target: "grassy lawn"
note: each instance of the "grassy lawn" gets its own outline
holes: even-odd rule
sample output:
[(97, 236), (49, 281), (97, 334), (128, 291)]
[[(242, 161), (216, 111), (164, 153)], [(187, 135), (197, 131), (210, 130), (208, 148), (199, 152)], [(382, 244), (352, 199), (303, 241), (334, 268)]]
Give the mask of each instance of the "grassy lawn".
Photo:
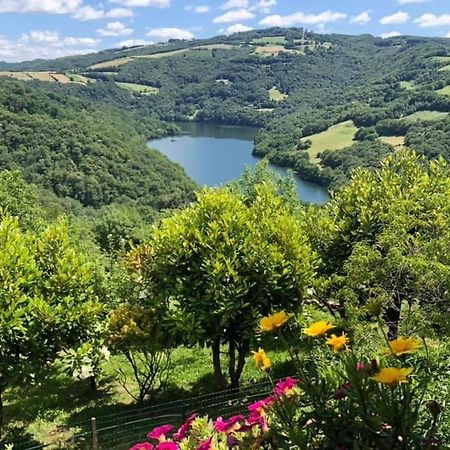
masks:
[(136, 93), (143, 95), (151, 95), (160, 93), (158, 88), (145, 85), (136, 84), (132, 83), (116, 82), (116, 84), (122, 88), (130, 91)]
[(288, 95), (283, 93), (274, 86), (268, 91), (269, 93), (270, 100), (277, 102), (282, 101), (286, 98), (288, 97)]
[[(131, 370), (123, 357), (113, 356), (104, 366), (103, 376), (99, 381), (98, 393), (92, 393), (86, 381), (75, 380), (63, 373), (60, 366), (52, 367), (41, 382), (34, 384), (8, 390), (5, 397), (6, 402), (5, 409), (7, 424), (5, 440), (18, 442), (13, 450), (20, 450), (30, 444), (50, 444), (52, 448), (68, 448), (60, 446), (73, 435), (89, 431), (91, 417), (97, 417), (98, 428), (121, 424), (137, 417), (144, 419), (133, 432), (120, 427), (113, 437), (113, 432), (103, 435), (104, 442), (108, 441), (108, 446), (100, 445), (100, 449), (125, 449), (127, 444), (144, 437), (152, 422), (146, 419), (162, 413), (169, 414), (174, 412), (170, 402), (213, 393), (218, 391), (212, 372), (211, 351), (205, 348), (180, 348), (176, 349), (173, 356), (173, 371), (167, 387), (157, 401), (147, 402), (143, 405), (138, 405), (133, 401), (119, 381), (117, 369), (121, 368), (127, 375), (127, 388), (135, 391), (136, 387), (131, 378)], [(270, 351), (270, 356), (273, 364), (272, 377), (277, 378), (291, 374), (293, 369), (287, 361), (289, 357), (285, 352)], [(249, 357), (242, 379), (242, 384), (251, 386), (258, 382), (266, 380), (264, 374), (255, 368), (251, 357)], [(205, 406), (213, 407), (214, 400), (205, 400)], [(85, 448), (80, 445), (69, 448)], [(23, 445), (19, 442), (19, 438), (23, 440)], [(222, 361), (226, 363), (225, 356)]]
[(400, 87), (403, 89), (411, 91), (416, 89), (413, 83), (409, 81), (400, 81)]
[[(415, 122), (420, 120), (425, 121), (438, 121), (444, 119), (447, 115), (448, 117), (448, 113), (444, 112), (434, 111), (418, 111), (410, 115), (406, 116), (405, 116), (401, 119), (403, 120), (411, 122)], [(449, 96), (450, 94), (450, 85), (449, 87), (448, 94)]]
[(278, 45), (284, 45), (286, 42), (286, 37), (284, 36), (269, 36), (265, 37), (255, 38), (251, 41), (254, 44), (259, 44)]
[(66, 73), (66, 75), (72, 82), (83, 83), (81, 84), (85, 84), (94, 81), (82, 75), (78, 74), (70, 73)]
[(436, 91), (437, 93), (441, 95), (445, 95), (449, 96), (450, 94), (450, 85), (449, 85), (445, 87)]
[(404, 146), (405, 141), (405, 137), (403, 136), (380, 136), (380, 140), (385, 143), (389, 144), (398, 149), (403, 148)]
[(311, 140), (312, 144), (308, 151), (311, 162), (318, 163), (319, 161), (318, 154), (327, 149), (334, 150), (338, 150), (350, 146), (354, 143), (353, 139), (357, 130), (352, 121), (346, 121), (335, 125), (320, 133), (303, 138), (302, 140)]

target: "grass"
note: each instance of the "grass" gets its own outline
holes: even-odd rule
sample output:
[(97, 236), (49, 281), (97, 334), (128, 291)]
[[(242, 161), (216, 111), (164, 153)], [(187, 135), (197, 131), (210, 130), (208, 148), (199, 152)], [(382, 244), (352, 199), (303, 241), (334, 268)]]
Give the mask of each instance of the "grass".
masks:
[(288, 95), (283, 93), (274, 86), (269, 90), (269, 94), (270, 100), (277, 102), (283, 101), (284, 99), (288, 97)]
[[(99, 428), (117, 424), (118, 413), (122, 422), (138, 418), (136, 411), (140, 406), (136, 405), (119, 382), (117, 376), (117, 369), (121, 367), (129, 377), (132, 372), (122, 356), (113, 356), (104, 366), (104, 373), (99, 383), (99, 389), (96, 394), (91, 392), (86, 381), (76, 380), (64, 374), (59, 366), (52, 367), (42, 381), (8, 390), (5, 397), (5, 409), (7, 425), (5, 440), (17, 442), (18, 437), (25, 438), (27, 444), (51, 444), (53, 448), (66, 448), (67, 439), (80, 432), (89, 431), (91, 417), (96, 417)], [(212, 372), (211, 351), (205, 348), (181, 348), (174, 350), (173, 363), (174, 370), (168, 387), (157, 401), (145, 403), (142, 407), (148, 408), (167, 403), (218, 391)], [(120, 428), (114, 437), (117, 441), (117, 446), (108, 440), (108, 445), (99, 448), (118, 449), (128, 448), (124, 444), (143, 437), (151, 426), (149, 420), (144, 420), (135, 431), (132, 437), (128, 429)], [(292, 374), (292, 367), (287, 362), (288, 356), (286, 352), (271, 351), (270, 355), (273, 365), (273, 378)], [(242, 385), (252, 385), (257, 382), (266, 380), (264, 374), (256, 370), (250, 356), (242, 378)], [(136, 388), (130, 377), (127, 386), (130, 390)], [(104, 435), (104, 439), (113, 439), (112, 432)], [(21, 450), (21, 445), (17, 445), (14, 449)], [(170, 408), (163, 413), (170, 414)], [(148, 411), (144, 417), (151, 417)], [(69, 448), (85, 448), (73, 446)]]
[(256, 44), (278, 45), (282, 45), (283, 47), (286, 42), (286, 37), (284, 36), (268, 36), (264, 37), (256, 38), (252, 39), (251, 43)]
[(449, 85), (445, 87), (436, 91), (438, 94), (443, 95), (450, 96), (450, 85)]
[(281, 53), (295, 53), (299, 54), (302, 53), (296, 50), (288, 49), (281, 45), (268, 45), (266, 46), (257, 46), (255, 49), (254, 53), (263, 56), (277, 56)]
[(152, 95), (157, 94), (159, 93), (159, 89), (155, 87), (144, 85), (131, 83), (117, 82), (115, 83), (122, 88), (132, 92), (137, 93), (143, 95)]
[(66, 73), (66, 76), (69, 77), (72, 82), (86, 84), (92, 81), (94, 81), (82, 75), (78, 74), (70, 73)]
[(405, 137), (403, 136), (380, 136), (380, 140), (385, 143), (389, 144), (398, 149), (403, 148), (404, 146), (405, 141)]
[(132, 61), (134, 59), (131, 57), (123, 57), (121, 58), (120, 58), (103, 62), (92, 65), (92, 66), (89, 68), (94, 70), (99, 69), (110, 68), (119, 67)]
[[(443, 119), (448, 116), (448, 113), (444, 112), (434, 111), (418, 111), (414, 113), (403, 117), (402, 120), (409, 122), (424, 121), (438, 121)], [(450, 87), (449, 85), (449, 90), (448, 95), (450, 95)]]
[(415, 90), (416, 88), (412, 82), (408, 81), (400, 81), (400, 86), (401, 88), (406, 90), (409, 91)]
[(25, 81), (35, 80), (45, 82), (54, 82), (62, 84), (68, 84), (73, 82), (87, 84), (87, 82), (92, 81), (82, 75), (66, 73), (66, 74), (54, 72), (45, 71), (23, 72), (19, 72), (1, 71), (0, 76), (5, 76), (20, 80)]
[(335, 125), (322, 132), (304, 138), (301, 140), (311, 140), (312, 144), (308, 151), (311, 162), (318, 163), (319, 161), (319, 154), (323, 151), (328, 149), (333, 150), (338, 150), (352, 145), (355, 142), (353, 141), (357, 128), (352, 121), (346, 121)]
[(20, 80), (24, 81), (28, 81), (31, 80), (31, 77), (27, 74), (24, 72), (15, 72), (5, 71), (1, 71), (0, 73), (0, 77), (9, 77)]

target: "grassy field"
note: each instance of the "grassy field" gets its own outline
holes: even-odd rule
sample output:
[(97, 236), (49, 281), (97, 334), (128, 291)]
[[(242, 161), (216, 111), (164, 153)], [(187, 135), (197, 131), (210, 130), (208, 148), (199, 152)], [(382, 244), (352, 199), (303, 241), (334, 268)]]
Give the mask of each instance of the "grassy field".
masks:
[[(52, 444), (52, 448), (66, 448), (63, 443), (73, 435), (85, 431), (89, 431), (91, 417), (96, 417), (99, 428), (117, 424), (117, 415), (122, 421), (137, 418), (135, 411), (147, 408), (147, 417), (151, 417), (150, 408), (163, 404), (218, 391), (212, 372), (211, 351), (203, 348), (190, 349), (181, 347), (175, 350), (172, 363), (174, 369), (167, 388), (157, 401), (136, 405), (118, 379), (118, 368), (123, 369), (128, 378), (127, 389), (135, 390), (135, 386), (131, 379), (131, 370), (123, 357), (113, 356), (104, 366), (103, 376), (99, 381), (98, 393), (92, 393), (86, 381), (76, 380), (64, 374), (59, 366), (50, 369), (44, 382), (25, 386), (7, 391), (5, 410), (8, 425), (5, 438), (9, 441), (15, 441), (14, 436), (27, 437), (27, 442)], [(286, 352), (272, 352), (271, 357), (273, 365), (272, 376), (276, 378), (293, 374), (292, 366), (287, 362), (288, 356)], [(263, 373), (255, 368), (250, 356), (242, 380), (242, 385), (250, 385), (266, 379)], [(100, 446), (100, 449), (125, 449), (127, 430), (120, 427), (118, 436), (113, 436), (114, 430), (110, 431), (111, 435), (105, 438), (121, 440), (121, 445)], [(143, 438), (151, 426), (149, 420), (144, 420), (134, 439)], [(21, 450), (21, 446), (17, 445), (14, 449)], [(169, 407), (165, 414), (172, 412)]]
[(158, 88), (145, 85), (136, 84), (132, 83), (116, 82), (117, 85), (129, 91), (143, 95), (152, 95), (160, 93)]
[(255, 38), (250, 43), (257, 44), (277, 45), (281, 45), (283, 46), (286, 42), (286, 37), (284, 36), (269, 36), (265, 37)]
[(436, 91), (437, 93), (441, 95), (445, 95), (450, 96), (450, 85), (449, 85), (445, 87)]
[[(410, 122), (415, 122), (420, 120), (425, 121), (438, 121), (444, 119), (447, 115), (448, 117), (448, 113), (444, 112), (434, 111), (418, 111), (410, 115), (406, 116), (405, 116), (401, 119)], [(449, 90), (448, 95), (450, 95), (450, 87), (449, 85)]]
[(94, 82), (97, 80), (91, 79), (79, 74), (67, 73), (66, 74), (66, 75), (72, 82), (86, 84), (90, 82)]
[(337, 150), (353, 145), (353, 139), (357, 130), (352, 121), (346, 121), (335, 125), (320, 133), (303, 138), (302, 140), (311, 140), (312, 144), (308, 151), (311, 162), (318, 163), (320, 158), (318, 156), (321, 152), (328, 149), (333, 150)]
[(274, 86), (268, 91), (269, 93), (270, 100), (277, 102), (282, 101), (286, 98), (288, 97), (288, 95), (283, 93)]
[(133, 57), (124, 57), (116, 59), (107, 61), (95, 64), (89, 68), (95, 70), (99, 69), (110, 68), (119, 67), (132, 61), (133, 61)]
[[(0, 76), (10, 77), (16, 79), (24, 81), (29, 81), (34, 80), (46, 82), (56, 82), (62, 84), (68, 84), (74, 82), (81, 82), (85, 85), (88, 81), (87, 78), (80, 75), (59, 73), (55, 72), (44, 71), (26, 72), (19, 72), (1, 71)], [(87, 80), (82, 82), (81, 79)]]
[(413, 90), (417, 89), (416, 88), (412, 82), (408, 81), (400, 81), (400, 86), (401, 88), (409, 91)]
[(398, 149), (403, 148), (404, 146), (405, 141), (405, 137), (403, 136), (380, 136), (380, 140), (385, 143), (389, 144)]

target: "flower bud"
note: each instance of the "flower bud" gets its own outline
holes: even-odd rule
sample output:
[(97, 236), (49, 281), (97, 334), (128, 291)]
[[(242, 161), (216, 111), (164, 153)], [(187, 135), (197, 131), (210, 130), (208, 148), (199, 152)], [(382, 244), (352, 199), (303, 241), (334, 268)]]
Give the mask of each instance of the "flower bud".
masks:
[(375, 300), (371, 300), (366, 306), (367, 309), (370, 314), (375, 317), (379, 317), (381, 315), (382, 311), (382, 303), (380, 300), (374, 299)]

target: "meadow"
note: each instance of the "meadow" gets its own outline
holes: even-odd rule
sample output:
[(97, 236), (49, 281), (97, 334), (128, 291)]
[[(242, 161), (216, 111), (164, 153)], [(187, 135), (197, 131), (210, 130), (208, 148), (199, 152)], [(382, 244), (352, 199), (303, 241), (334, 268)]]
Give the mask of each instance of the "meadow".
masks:
[(159, 93), (159, 89), (155, 87), (144, 85), (132, 83), (118, 82), (115, 83), (120, 87), (129, 91), (143, 95), (152, 95), (157, 94)]

